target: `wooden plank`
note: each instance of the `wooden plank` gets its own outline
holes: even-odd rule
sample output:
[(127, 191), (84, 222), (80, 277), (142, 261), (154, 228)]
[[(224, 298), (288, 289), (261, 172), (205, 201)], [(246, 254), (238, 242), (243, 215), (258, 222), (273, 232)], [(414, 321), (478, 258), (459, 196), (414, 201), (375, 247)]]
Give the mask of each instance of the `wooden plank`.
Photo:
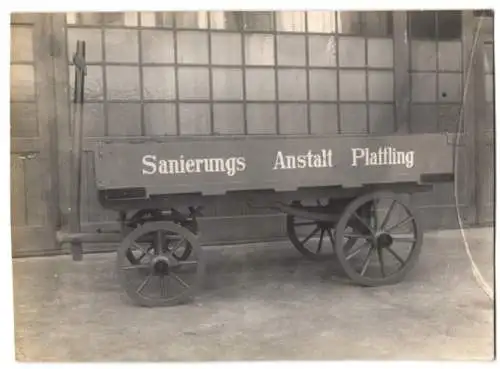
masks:
[(11, 220), (13, 225), (17, 226), (26, 225), (26, 204), (25, 183), (24, 162), (18, 154), (11, 154)]
[[(59, 182), (58, 196), (59, 200), (59, 227), (66, 222), (69, 214), (69, 195), (70, 171), (69, 152), (68, 148), (71, 144), (70, 135), (70, 114), (69, 77), (68, 73), (58, 72), (54, 74), (54, 93), (55, 115), (55, 123), (57, 127), (57, 143), (56, 148), (58, 151), (58, 170), (57, 174)], [(56, 71), (64, 71), (68, 70), (68, 66), (66, 38), (66, 20), (65, 13), (52, 14), (52, 36), (56, 47), (53, 54), (53, 64)]]
[(43, 188), (40, 183), (42, 178), (47, 175), (43, 171), (42, 159), (38, 156), (35, 156), (30, 159), (25, 159), (25, 180), (26, 194), (27, 216), (26, 224), (30, 226), (44, 226), (49, 220), (49, 214), (47, 214), (47, 200), (44, 194)]
[[(187, 141), (179, 140), (166, 145), (151, 141), (133, 144), (103, 143), (96, 161), (97, 187), (103, 189), (134, 187), (146, 188), (150, 194), (181, 193), (201, 192), (206, 195), (216, 195), (238, 190), (275, 189), (279, 191), (293, 191), (301, 187), (310, 187), (339, 185), (347, 187), (373, 183), (418, 182), (423, 173), (451, 173), (453, 146), (448, 143), (448, 137), (444, 134), (373, 136), (313, 137), (297, 139), (276, 136), (272, 139), (226, 139), (221, 137), (217, 142), (203, 141), (194, 145)], [(391, 151), (394, 163), (388, 162)], [(368, 156), (375, 160), (370, 164)], [(316, 154), (316, 165), (312, 160)], [(397, 155), (400, 162), (395, 161)], [(383, 164), (383, 156), (387, 162)]]

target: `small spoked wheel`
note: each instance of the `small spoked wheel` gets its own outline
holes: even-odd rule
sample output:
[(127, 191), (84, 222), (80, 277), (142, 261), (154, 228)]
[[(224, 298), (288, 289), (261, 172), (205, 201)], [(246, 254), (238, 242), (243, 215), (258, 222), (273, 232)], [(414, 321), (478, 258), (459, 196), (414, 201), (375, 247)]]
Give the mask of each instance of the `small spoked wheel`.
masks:
[[(200, 286), (204, 274), (205, 268), (201, 247), (196, 237), (190, 230), (172, 222), (150, 222), (138, 227), (128, 234), (119, 247), (117, 255), (117, 270), (121, 286), (134, 303), (143, 306), (170, 306), (188, 302)], [(191, 248), (188, 258), (182, 259), (175, 254), (189, 244)], [(132, 263), (129, 257), (130, 253), (135, 255)]]
[(318, 199), (317, 206), (311, 207), (302, 207), (299, 202), (295, 202), (294, 205), (307, 211), (313, 216), (309, 217), (301, 217), (293, 215), (287, 215), (287, 233), (290, 240), (296, 249), (304, 256), (308, 259), (316, 261), (320, 261), (325, 260), (334, 255), (334, 245), (335, 241), (334, 234), (335, 225), (333, 221), (321, 221), (313, 220), (315, 212), (322, 214), (329, 214), (329, 204), (323, 205)]
[(357, 198), (348, 205), (341, 217), (336, 228), (336, 252), (338, 260), (348, 277), (356, 283), (365, 286), (379, 286), (399, 283), (415, 266), (421, 251), (423, 234), (420, 225), (415, 214), (399, 195), (389, 192), (374, 192)]

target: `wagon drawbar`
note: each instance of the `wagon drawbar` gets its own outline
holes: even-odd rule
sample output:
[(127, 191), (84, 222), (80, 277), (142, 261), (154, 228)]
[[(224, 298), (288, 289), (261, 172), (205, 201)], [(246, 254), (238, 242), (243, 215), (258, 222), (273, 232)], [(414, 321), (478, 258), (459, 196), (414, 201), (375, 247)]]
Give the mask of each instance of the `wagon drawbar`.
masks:
[[(122, 231), (114, 233), (81, 233), (79, 226), (80, 169), (82, 153), (81, 116), (76, 115), (74, 136), (72, 206), (73, 217), (69, 232), (58, 232), (59, 243), (71, 243), (73, 260), (82, 260), (82, 243), (118, 243), (116, 267), (122, 288), (135, 303), (145, 306), (161, 306), (177, 304), (188, 301), (202, 285), (206, 267), (198, 222), (204, 210), (222, 201), (239, 202), (280, 212), (286, 214), (286, 229), (291, 243), (303, 256), (311, 260), (337, 259), (343, 271), (354, 283), (364, 286), (378, 286), (400, 282), (416, 264), (422, 247), (423, 233), (418, 216), (402, 195), (431, 190), (434, 183), (453, 181), (454, 137), (444, 134), (397, 134), (381, 136), (368, 135), (303, 137), (261, 136), (150, 138), (135, 142), (124, 142), (112, 138), (96, 142), (94, 153), (97, 192), (101, 206), (117, 211)], [(85, 43), (79, 41), (75, 58), (76, 82), (75, 97), (80, 113), (83, 108), (83, 90), (85, 71)]]

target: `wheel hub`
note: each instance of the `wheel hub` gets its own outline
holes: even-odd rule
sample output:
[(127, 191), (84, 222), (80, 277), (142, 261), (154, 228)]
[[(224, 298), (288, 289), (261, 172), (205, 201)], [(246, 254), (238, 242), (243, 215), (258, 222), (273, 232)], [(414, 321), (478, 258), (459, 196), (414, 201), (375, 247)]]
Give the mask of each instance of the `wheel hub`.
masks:
[(158, 256), (153, 260), (152, 264), (155, 274), (160, 275), (168, 275), (170, 270), (170, 264), (169, 259), (163, 256)]
[(382, 233), (376, 236), (376, 243), (378, 247), (382, 248), (386, 248), (391, 246), (393, 242), (393, 239), (391, 235), (387, 233)]

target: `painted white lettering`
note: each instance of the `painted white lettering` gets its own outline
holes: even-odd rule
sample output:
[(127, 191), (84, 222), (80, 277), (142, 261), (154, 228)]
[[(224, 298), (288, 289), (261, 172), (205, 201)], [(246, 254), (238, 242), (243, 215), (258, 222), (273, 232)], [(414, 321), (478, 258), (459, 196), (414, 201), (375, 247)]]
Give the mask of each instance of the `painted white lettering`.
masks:
[(352, 148), (352, 163), (351, 165), (355, 167), (359, 165), (360, 160), (364, 159), (364, 166), (404, 165), (408, 169), (414, 167), (414, 151), (401, 151), (389, 146), (384, 147), (380, 147), (375, 150), (372, 150), (368, 148)]
[(154, 155), (145, 155), (142, 160), (143, 165), (147, 166), (149, 169), (150, 170), (144, 169), (142, 170), (142, 174), (150, 175), (156, 173), (157, 169), (156, 164), (156, 156)]

